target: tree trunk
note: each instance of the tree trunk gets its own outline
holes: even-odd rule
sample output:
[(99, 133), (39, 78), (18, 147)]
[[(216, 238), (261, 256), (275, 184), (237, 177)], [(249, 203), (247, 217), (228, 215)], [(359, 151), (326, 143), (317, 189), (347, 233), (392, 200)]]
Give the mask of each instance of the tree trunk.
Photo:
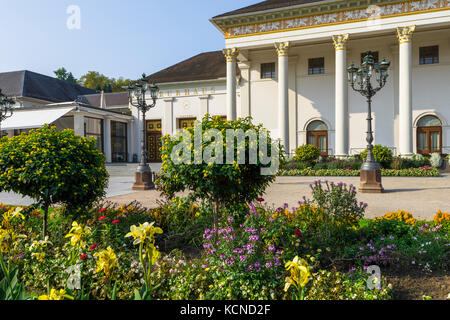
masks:
[(47, 225), (48, 215), (49, 205), (46, 204), (44, 207), (44, 213), (43, 230), (43, 239), (44, 237), (44, 240), (47, 235)]

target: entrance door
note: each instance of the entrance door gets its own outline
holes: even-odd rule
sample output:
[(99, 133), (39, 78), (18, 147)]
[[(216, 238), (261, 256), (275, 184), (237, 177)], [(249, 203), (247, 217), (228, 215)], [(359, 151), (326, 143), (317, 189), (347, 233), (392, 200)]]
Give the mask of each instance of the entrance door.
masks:
[(146, 130), (147, 132), (147, 139), (148, 163), (158, 163), (162, 162), (161, 156), (162, 138), (162, 131), (161, 120), (151, 120), (147, 122)]

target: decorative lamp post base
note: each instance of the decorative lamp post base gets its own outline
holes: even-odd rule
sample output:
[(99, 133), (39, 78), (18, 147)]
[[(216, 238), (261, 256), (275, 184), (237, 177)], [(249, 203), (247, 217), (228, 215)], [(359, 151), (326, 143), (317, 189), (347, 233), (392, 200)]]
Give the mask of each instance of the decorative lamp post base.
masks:
[(132, 188), (132, 190), (138, 191), (142, 191), (155, 189), (155, 186), (153, 182), (152, 175), (151, 171), (140, 172), (138, 171), (136, 172), (135, 173), (135, 182)]
[(359, 188), (359, 192), (362, 193), (383, 193), (384, 189), (382, 185), (381, 170), (380, 168), (377, 169), (361, 170), (361, 176), (360, 174), (361, 183)]

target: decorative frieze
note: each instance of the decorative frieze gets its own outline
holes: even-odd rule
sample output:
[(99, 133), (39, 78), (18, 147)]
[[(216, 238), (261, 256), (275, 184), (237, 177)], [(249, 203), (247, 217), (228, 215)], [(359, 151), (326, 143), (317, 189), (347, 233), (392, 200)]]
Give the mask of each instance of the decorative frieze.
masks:
[(333, 42), (334, 42), (334, 46), (336, 51), (341, 50), (345, 50), (349, 38), (349, 34), (345, 34), (343, 35), (336, 35), (332, 36)]
[(414, 33), (416, 27), (414, 26), (407, 26), (409, 27), (405, 27), (397, 28), (397, 36), (400, 44), (404, 43), (411, 42), (413, 34), (413, 31)]
[(397, 16), (407, 15), (415, 13), (423, 13), (433, 11), (446, 10), (450, 9), (450, 0), (417, 0), (413, 1), (406, 1), (389, 4), (379, 4), (375, 14), (372, 6), (365, 8), (350, 9), (333, 12), (303, 16), (281, 19), (272, 21), (258, 22), (242, 25), (232, 26), (226, 28), (226, 39), (246, 36), (304, 29), (353, 22), (366, 21), (370, 19), (374, 19), (373, 15), (376, 14), (376, 18), (387, 18)]

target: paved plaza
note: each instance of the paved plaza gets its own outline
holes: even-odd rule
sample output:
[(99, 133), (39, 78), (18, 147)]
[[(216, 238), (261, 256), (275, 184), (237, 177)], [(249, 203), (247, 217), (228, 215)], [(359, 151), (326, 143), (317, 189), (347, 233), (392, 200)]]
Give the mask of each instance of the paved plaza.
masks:
[[(384, 194), (358, 194), (358, 200), (369, 204), (368, 209), (365, 217), (374, 217), (381, 216), (390, 211), (403, 210), (410, 211), (416, 218), (432, 219), (437, 210), (450, 211), (450, 176), (447, 172), (441, 178), (413, 178), (387, 177), (383, 178), (383, 185), (386, 190)], [(311, 177), (278, 177), (275, 183), (269, 187), (264, 197), (268, 204), (275, 207), (279, 207), (286, 203), (293, 207), (297, 206), (298, 201), (302, 200), (303, 196), (311, 197), (311, 191), (309, 185), (316, 180), (342, 182), (359, 186), (359, 177), (329, 177), (325, 178)], [(120, 204), (129, 203), (135, 200), (150, 208), (157, 206), (157, 200), (161, 199), (159, 191), (153, 191), (135, 192), (131, 190), (134, 179), (134, 171), (137, 165), (133, 164), (126, 165), (108, 165), (108, 170), (111, 175), (106, 198), (110, 201)], [(0, 193), (0, 202), (13, 205), (31, 205), (33, 201), (15, 194)], [(159, 172), (160, 164), (151, 164), (153, 171)]]
[[(450, 211), (450, 176), (447, 174), (439, 178), (411, 178), (389, 177), (383, 178), (383, 184), (386, 192), (382, 194), (358, 194), (358, 200), (369, 204), (368, 208), (366, 212), (366, 217), (371, 218), (381, 216), (390, 211), (403, 210), (409, 211), (416, 217), (422, 219), (432, 219), (438, 210)], [(297, 206), (298, 201), (302, 200), (303, 196), (310, 197), (311, 193), (309, 185), (315, 181), (320, 179), (324, 181), (342, 182), (359, 186), (359, 177), (329, 177), (325, 178), (309, 177), (279, 177), (273, 185), (269, 187), (264, 197), (267, 203), (276, 207), (283, 206), (284, 203), (288, 203), (292, 207)], [(155, 207), (160, 196), (159, 192), (155, 191), (146, 191), (110, 198), (109, 200), (121, 204), (137, 200), (147, 207)]]

